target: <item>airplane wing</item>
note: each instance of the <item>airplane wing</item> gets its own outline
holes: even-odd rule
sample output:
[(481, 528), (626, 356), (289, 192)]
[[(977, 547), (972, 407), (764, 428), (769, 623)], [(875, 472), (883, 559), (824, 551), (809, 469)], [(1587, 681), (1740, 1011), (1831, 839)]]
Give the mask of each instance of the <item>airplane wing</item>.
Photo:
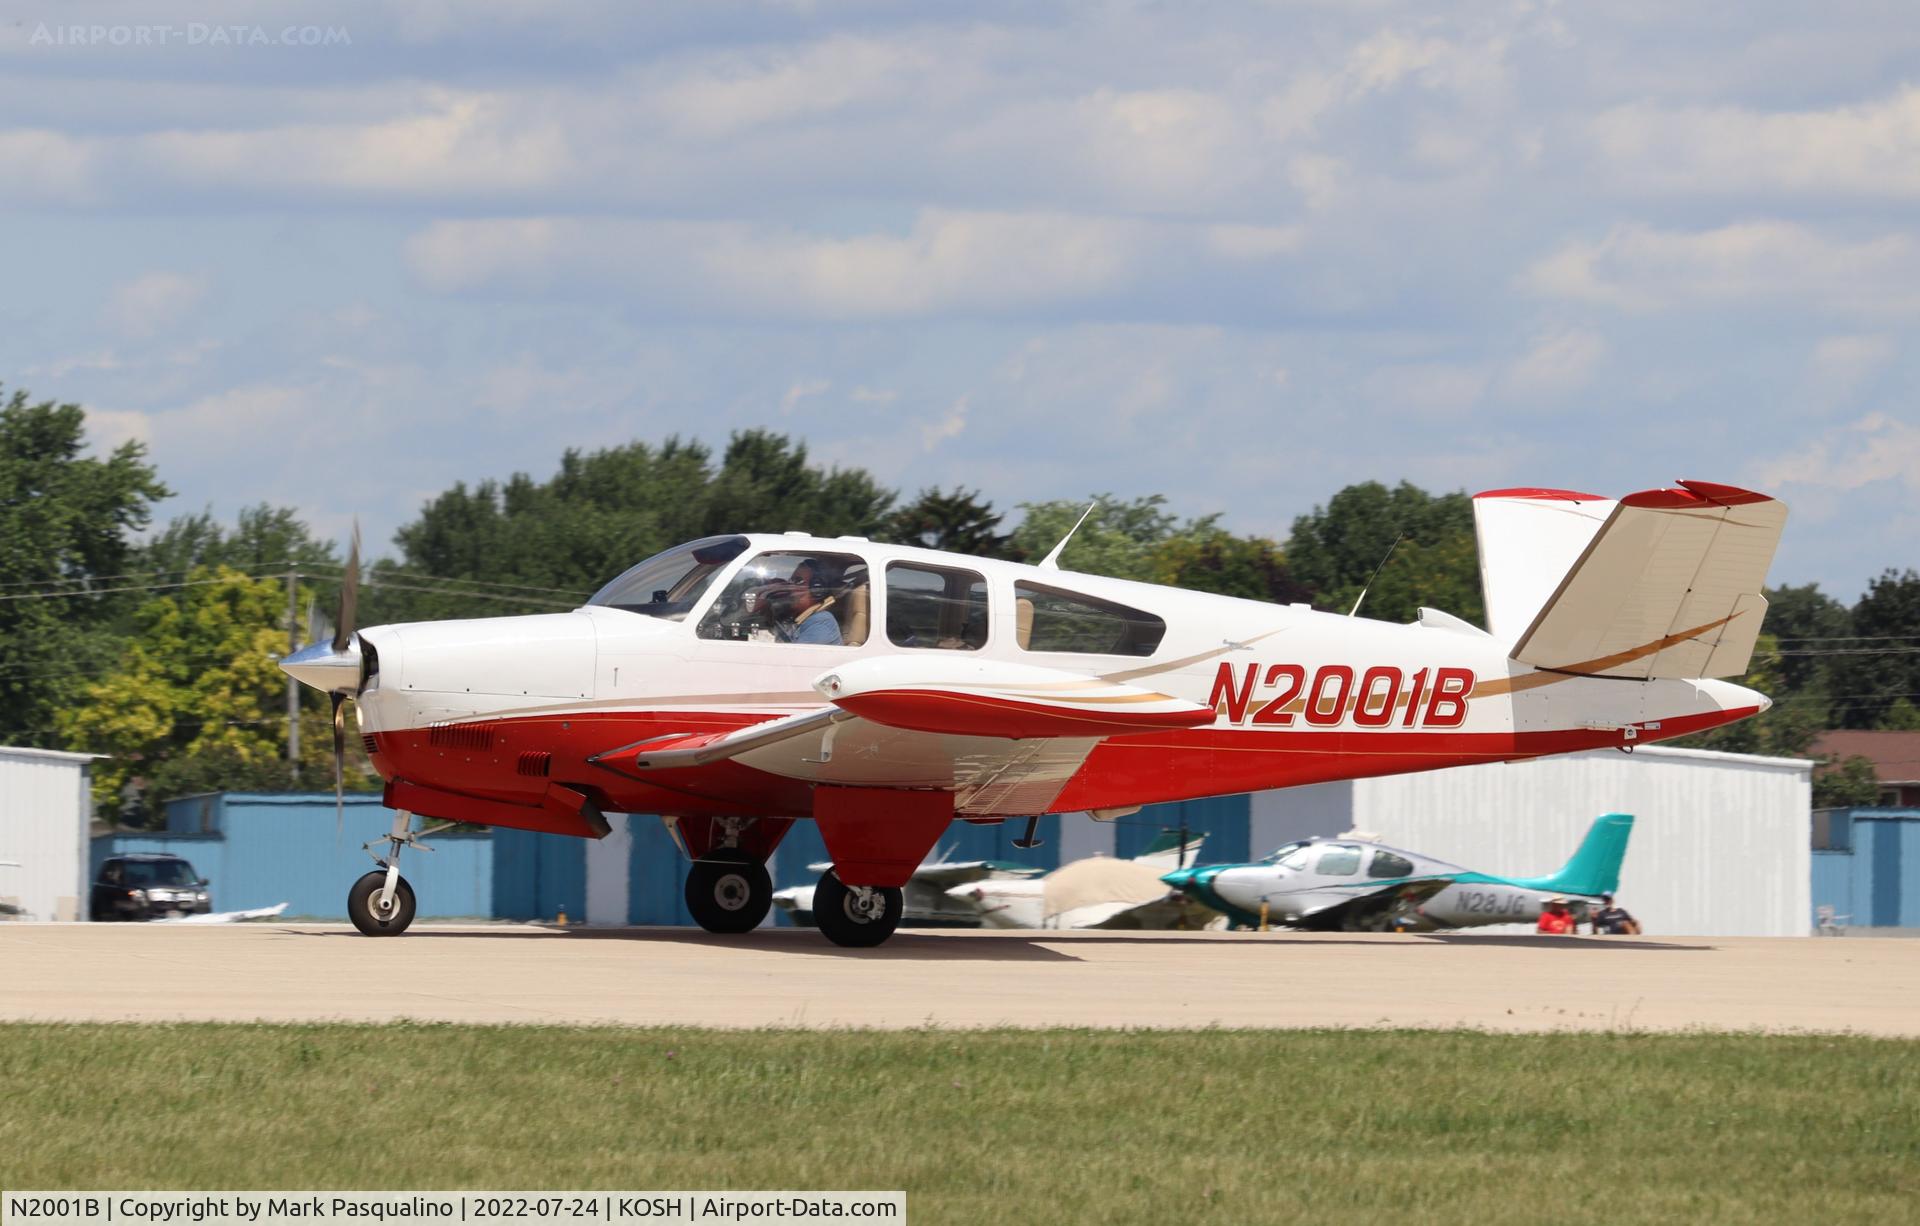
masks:
[(1354, 911), (1387, 912), (1400, 908), (1417, 906), (1442, 891), (1449, 885), (1471, 874), (1402, 879), (1372, 890), (1303, 911), (1300, 918), (1326, 922)]
[(1681, 487), (1630, 494), (1615, 505), (1512, 649), (1512, 659), (1535, 667), (1586, 675), (1638, 679), (1728, 677), (1746, 673), (1767, 606), (1761, 590), (1787, 516), (1785, 505), (1768, 496), (1728, 486), (1683, 480)]
[(958, 814), (1041, 813), (1105, 736), (1206, 725), (1217, 717), (1212, 709), (1168, 694), (1070, 671), (1000, 661), (885, 655), (855, 661), (821, 675), (814, 683), (822, 706), (724, 734), (671, 732), (594, 755), (594, 764), (639, 778), (727, 762), (815, 784), (945, 789), (954, 792)]
[[(1041, 866), (994, 860), (977, 860), (960, 862), (948, 861), (922, 864), (913, 873), (912, 880), (943, 891), (958, 885), (990, 878), (1027, 878), (1041, 875), (1049, 871)], [(808, 864), (808, 870), (817, 875), (834, 867), (830, 860)]]
[(1222, 915), (1176, 890), (1169, 890), (1160, 898), (1132, 904), (1115, 904), (1099, 909), (1111, 912), (1097, 919), (1077, 912), (1068, 914), (1069, 923), (1061, 923), (1062, 927), (1114, 930), (1161, 930), (1184, 929), (1194, 931), (1204, 930), (1222, 919)]

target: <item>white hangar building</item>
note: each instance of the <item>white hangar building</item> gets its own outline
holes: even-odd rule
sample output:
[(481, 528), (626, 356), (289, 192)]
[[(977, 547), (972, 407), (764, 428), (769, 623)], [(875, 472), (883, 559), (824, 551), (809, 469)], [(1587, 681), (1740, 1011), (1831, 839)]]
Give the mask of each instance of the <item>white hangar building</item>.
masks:
[(1803, 936), (1809, 932), (1811, 903), (1811, 761), (1650, 746), (1629, 753), (1609, 749), (1525, 762), (1479, 765), (1256, 794), (1251, 800), (1251, 845), (1268, 850), (1292, 838), (1354, 829), (1378, 834), (1383, 841), (1497, 875), (1534, 875), (1554, 871), (1570, 857), (1596, 816), (1615, 811), (1637, 818), (1621, 873), (1620, 902), (1639, 919), (1648, 935)]
[(0, 919), (51, 920), (85, 920), (87, 909), (91, 800), (90, 766), (96, 755), (0, 746)]

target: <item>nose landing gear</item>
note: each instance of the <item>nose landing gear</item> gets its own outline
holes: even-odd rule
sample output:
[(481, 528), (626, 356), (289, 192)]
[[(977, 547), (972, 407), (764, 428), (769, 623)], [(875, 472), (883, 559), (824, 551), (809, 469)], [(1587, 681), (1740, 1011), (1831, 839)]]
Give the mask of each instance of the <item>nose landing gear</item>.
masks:
[[(348, 899), (348, 917), (361, 933), (368, 936), (397, 936), (406, 931), (415, 917), (416, 899), (411, 886), (399, 873), (399, 855), (403, 847), (412, 846), (422, 851), (432, 851), (431, 847), (420, 841), (423, 836), (445, 829), (445, 825), (418, 832), (411, 831), (412, 814), (397, 809), (389, 835), (367, 842), (363, 847), (381, 867), (365, 874), (350, 888)], [(389, 844), (389, 849), (384, 857), (373, 849), (380, 843)]]
[(829, 940), (844, 947), (865, 948), (879, 945), (891, 936), (899, 924), (903, 909), (903, 894), (899, 887), (850, 886), (843, 884), (834, 871), (830, 869), (821, 876), (815, 892), (814, 903), (815, 922)]

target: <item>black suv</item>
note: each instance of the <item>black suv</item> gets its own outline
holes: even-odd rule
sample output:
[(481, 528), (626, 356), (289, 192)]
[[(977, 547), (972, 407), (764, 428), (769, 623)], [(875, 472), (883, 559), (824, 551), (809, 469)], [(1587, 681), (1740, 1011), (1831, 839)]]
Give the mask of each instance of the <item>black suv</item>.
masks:
[(171, 854), (135, 853), (112, 857), (103, 863), (91, 890), (90, 915), (93, 921), (120, 920), (147, 920), (211, 911), (207, 879), (198, 877), (189, 861)]

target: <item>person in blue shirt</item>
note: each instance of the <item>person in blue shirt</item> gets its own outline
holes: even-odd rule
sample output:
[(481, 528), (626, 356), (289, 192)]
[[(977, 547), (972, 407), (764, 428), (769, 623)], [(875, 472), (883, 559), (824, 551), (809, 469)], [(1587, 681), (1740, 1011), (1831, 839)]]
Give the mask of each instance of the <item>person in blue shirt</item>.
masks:
[(830, 601), (824, 597), (828, 586), (820, 567), (810, 559), (798, 565), (792, 577), (794, 591), (792, 597), (793, 619), (786, 641), (825, 645), (841, 645), (842, 637), (838, 621), (828, 608)]

